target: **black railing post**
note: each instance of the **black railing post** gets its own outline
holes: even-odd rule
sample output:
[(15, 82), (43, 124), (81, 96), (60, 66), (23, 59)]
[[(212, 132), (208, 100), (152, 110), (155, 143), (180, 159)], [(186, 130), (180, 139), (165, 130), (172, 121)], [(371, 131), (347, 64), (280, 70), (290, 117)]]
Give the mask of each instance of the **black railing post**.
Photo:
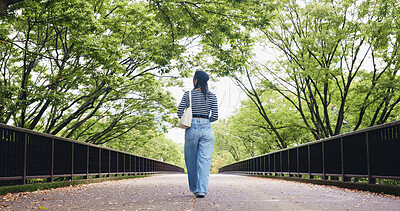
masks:
[(290, 150), (287, 150), (288, 154), (288, 171), (289, 177), (291, 177), (290, 166)]
[(144, 164), (145, 162), (145, 169), (146, 175), (148, 175), (149, 169), (149, 161), (144, 159), (143, 160)]
[(297, 160), (297, 177), (301, 177), (299, 171), (299, 164), (300, 166), (299, 159), (299, 148), (296, 148), (297, 156), (296, 154)]
[[(28, 139), (28, 134), (26, 133), (24, 133), (24, 158), (23, 175), (23, 184), (26, 184), (27, 168), (27, 155)], [(17, 133), (13, 133), (15, 134)], [(15, 135), (14, 136), (15, 139)]]
[(153, 160), (149, 160), (149, 170), (147, 170), (151, 173), (149, 174), (152, 174)]
[(309, 174), (309, 178), (312, 179), (313, 179), (313, 176), (311, 170), (311, 149), (309, 148), (311, 148), (309, 144), (308, 146), (308, 162)]
[(150, 161), (148, 160), (144, 160), (146, 164), (145, 167), (147, 168), (145, 170), (146, 174), (149, 174), (149, 167)]
[(341, 181), (343, 182), (346, 181), (345, 176), (345, 172), (344, 163), (345, 165), (344, 158), (344, 151), (343, 138), (340, 138), (341, 146), (341, 161), (342, 173), (342, 177)]
[(54, 155), (55, 157), (54, 148), (55, 143), (54, 138), (52, 138), (52, 147), (51, 154), (52, 152), (51, 157), (52, 157), (51, 160), (51, 176), (50, 181), (53, 182), (54, 180)]
[(276, 172), (277, 168), (276, 170), (276, 153), (274, 153), (274, 162), (273, 160), (274, 166), (274, 175), (275, 177), (277, 173)]
[(102, 158), (101, 160), (102, 156), (101, 155), (101, 148), (99, 148), (99, 157), (98, 164), (99, 162), (98, 174), (98, 178), (102, 177), (101, 176), (102, 162), (101, 163)]
[(143, 170), (144, 172), (143, 168), (144, 170), (142, 159), (139, 157), (138, 156), (139, 170), (138, 168), (139, 175), (143, 175)]
[(137, 157), (135, 156), (133, 157), (134, 161), (134, 163), (133, 161), (134, 165), (133, 168), (134, 166), (133, 171), (135, 172), (134, 175), (137, 175), (138, 169), (138, 164)]
[(254, 167), (254, 170), (255, 174), (258, 174), (258, 168), (259, 164), (258, 166), (259, 162), (258, 158), (255, 158), (253, 163)]
[(145, 175), (145, 168), (146, 168), (144, 159), (140, 158), (139, 161), (141, 161), (141, 170), (140, 168), (142, 175)]
[(263, 156), (264, 161), (263, 162), (264, 166), (263, 164), (263, 173), (265, 176), (266, 170), (266, 156)]
[(257, 158), (255, 158), (254, 163), (254, 168), (255, 174), (258, 174), (258, 170), (260, 169), (258, 169), (259, 163), (259, 159)]
[(116, 156), (116, 176), (118, 176), (119, 170), (119, 154), (117, 151)]
[(322, 151), (322, 158), (323, 174), (323, 180), (327, 180), (326, 173), (325, 158), (325, 147), (324, 142), (321, 143)]
[(284, 176), (283, 171), (283, 166), (282, 163), (283, 165), (282, 160), (283, 160), (282, 157), (283, 159), (282, 151), (279, 152), (280, 162), (280, 168), (281, 176)]
[(89, 177), (89, 158), (90, 160), (89, 155), (90, 151), (89, 146), (88, 144), (87, 149), (87, 158), (86, 173), (86, 179), (90, 178)]
[(268, 155), (269, 168), (268, 171), (269, 175), (272, 175), (271, 170), (271, 155)]
[(251, 160), (248, 160), (246, 161), (247, 165), (247, 173), (248, 175), (251, 171)]
[(124, 155), (124, 170), (123, 174), (125, 175), (126, 169), (125, 165), (126, 167), (126, 158), (125, 154), (126, 156), (125, 152), (123, 155)]
[(152, 171), (153, 167), (153, 162), (151, 159), (149, 162), (149, 171), (151, 175), (153, 171), (153, 169)]
[(376, 183), (376, 179), (372, 178), (371, 167), (371, 161), (369, 139), (368, 132), (364, 133), (366, 134), (366, 144), (367, 156), (366, 154), (367, 158), (367, 163), (368, 179), (368, 183), (370, 184), (374, 184)]
[(71, 143), (71, 154), (72, 154), (71, 159), (72, 163), (71, 161), (71, 181), (73, 180), (74, 170), (74, 143)]
[(250, 168), (253, 175), (256, 170), (255, 162), (257, 162), (253, 159), (250, 159)]
[(144, 174), (145, 170), (145, 163), (143, 159), (141, 158), (139, 158), (140, 166), (140, 171), (141, 175), (145, 175), (145, 172)]
[(108, 177), (112, 176), (111, 175), (111, 152), (109, 149), (108, 153), (109, 155), (108, 156), (109, 160), (108, 165), (109, 170), (108, 173)]
[(129, 165), (130, 163), (129, 168), (129, 174), (132, 174), (132, 157), (133, 156), (129, 155), (129, 161), (130, 159)]
[(134, 166), (134, 170), (133, 171), (135, 172), (134, 175), (137, 175), (137, 165), (136, 156), (132, 157), (134, 158), (134, 162), (133, 160)]

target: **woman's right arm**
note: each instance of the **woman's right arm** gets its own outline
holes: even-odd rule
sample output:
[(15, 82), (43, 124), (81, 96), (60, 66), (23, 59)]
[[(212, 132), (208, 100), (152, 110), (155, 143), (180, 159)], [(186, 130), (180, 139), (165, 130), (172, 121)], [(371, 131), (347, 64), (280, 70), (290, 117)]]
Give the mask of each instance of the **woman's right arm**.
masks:
[(211, 111), (210, 122), (213, 122), (218, 120), (218, 107), (217, 98), (215, 94), (213, 94), (211, 100), (212, 100), (211, 105)]

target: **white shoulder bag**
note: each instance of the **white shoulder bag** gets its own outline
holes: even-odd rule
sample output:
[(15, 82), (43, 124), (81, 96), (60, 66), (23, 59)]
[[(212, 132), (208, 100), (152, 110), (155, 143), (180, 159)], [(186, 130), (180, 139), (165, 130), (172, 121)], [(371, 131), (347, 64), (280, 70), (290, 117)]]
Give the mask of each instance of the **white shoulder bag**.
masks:
[(189, 91), (189, 107), (186, 108), (183, 115), (182, 116), (178, 125), (178, 127), (183, 128), (181, 129), (186, 129), (190, 127), (191, 127), (192, 117), (192, 108), (191, 95), (191, 91)]

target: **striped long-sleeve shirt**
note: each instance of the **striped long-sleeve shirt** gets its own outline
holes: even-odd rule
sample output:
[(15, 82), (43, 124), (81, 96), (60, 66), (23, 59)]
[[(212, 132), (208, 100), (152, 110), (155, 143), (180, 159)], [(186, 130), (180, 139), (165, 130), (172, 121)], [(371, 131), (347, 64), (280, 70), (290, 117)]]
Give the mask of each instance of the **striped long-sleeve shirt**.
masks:
[[(209, 91), (208, 91), (207, 95), (207, 99), (205, 99), (204, 94), (200, 91), (196, 90), (192, 90), (192, 114), (195, 115), (204, 115), (209, 117), (211, 123), (218, 119), (218, 113), (217, 98), (215, 94)], [(189, 92), (191, 91), (186, 91), (183, 96), (177, 112), (179, 118), (181, 118), (183, 114), (186, 107), (189, 107)], [(211, 111), (211, 116), (210, 114)]]

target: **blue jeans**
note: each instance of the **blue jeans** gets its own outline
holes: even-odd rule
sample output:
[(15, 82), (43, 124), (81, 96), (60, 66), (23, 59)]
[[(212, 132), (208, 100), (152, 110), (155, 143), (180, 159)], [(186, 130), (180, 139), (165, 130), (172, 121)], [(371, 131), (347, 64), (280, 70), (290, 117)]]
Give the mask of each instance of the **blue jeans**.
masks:
[(185, 144), (184, 148), (185, 160), (186, 165), (188, 174), (189, 186), (191, 192), (197, 194), (197, 193), (206, 194), (208, 189), (209, 176), (211, 165), (211, 158), (213, 153), (214, 143), (214, 137), (213, 133), (209, 119), (203, 119), (193, 118), (192, 120), (191, 127), (185, 130)]

